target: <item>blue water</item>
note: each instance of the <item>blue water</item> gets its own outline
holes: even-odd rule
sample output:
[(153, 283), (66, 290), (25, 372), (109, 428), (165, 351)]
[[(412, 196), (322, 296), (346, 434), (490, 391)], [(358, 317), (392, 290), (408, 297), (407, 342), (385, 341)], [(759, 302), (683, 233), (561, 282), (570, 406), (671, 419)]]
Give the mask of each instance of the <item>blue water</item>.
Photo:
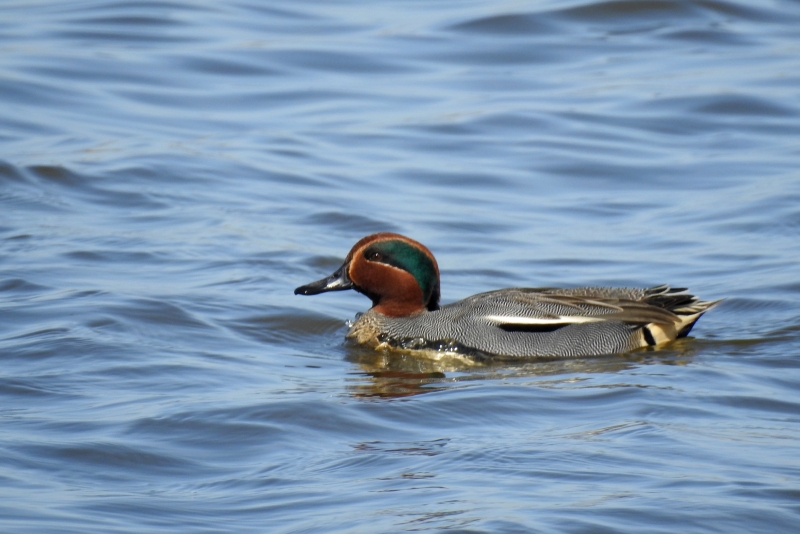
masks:
[[(789, 1), (694, 0), (363, 2), (43, 1), (4, 1), (0, 29), (0, 528), (8, 533), (270, 532), (797, 532), (800, 510), (800, 3)], [(426, 244), (439, 259), (444, 303), (482, 291), (510, 286), (651, 285), (669, 283), (724, 302), (701, 319), (690, 337), (658, 350), (588, 359), (466, 367), (345, 345), (345, 323), (370, 302), (352, 292), (297, 298), (292, 290), (335, 270), (355, 241), (371, 231), (402, 232)]]

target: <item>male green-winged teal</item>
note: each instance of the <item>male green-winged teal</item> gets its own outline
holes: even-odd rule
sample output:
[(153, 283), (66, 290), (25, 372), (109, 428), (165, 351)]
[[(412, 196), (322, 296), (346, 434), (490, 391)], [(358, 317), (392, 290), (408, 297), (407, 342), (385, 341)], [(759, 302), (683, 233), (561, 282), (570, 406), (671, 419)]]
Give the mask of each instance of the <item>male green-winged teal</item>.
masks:
[(374, 305), (351, 325), (346, 337), (378, 349), (390, 348), (426, 352), (434, 351), (462, 354), (466, 356), (519, 358), (544, 357), (573, 357), (620, 353), (644, 347), (659, 345), (686, 336), (702, 314), (720, 301), (704, 302), (680, 289), (673, 289), (666, 285), (646, 289), (593, 287), (567, 289), (545, 288), (510, 288), (481, 293), (448, 305), (439, 306), (440, 290), (438, 264), (429, 249), (412, 239), (393, 233), (377, 233), (363, 238), (354, 245), (338, 270), (326, 278), (297, 288), (294, 294), (311, 295), (329, 291), (354, 289), (370, 298)]

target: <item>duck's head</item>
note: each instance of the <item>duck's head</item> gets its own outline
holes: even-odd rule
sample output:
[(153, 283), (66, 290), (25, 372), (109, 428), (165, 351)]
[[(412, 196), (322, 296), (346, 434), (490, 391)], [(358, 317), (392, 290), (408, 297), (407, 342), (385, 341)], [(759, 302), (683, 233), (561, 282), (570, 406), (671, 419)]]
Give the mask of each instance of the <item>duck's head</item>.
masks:
[(385, 315), (394, 317), (405, 316), (424, 310), (434, 310), (438, 308), (440, 293), (438, 265), (432, 253), (423, 245), (407, 237), (393, 233), (377, 233), (365, 237), (358, 241), (349, 252), (341, 267), (328, 277), (297, 288), (294, 294), (313, 295), (329, 291), (353, 289), (369, 297), (372, 301), (374, 310)]

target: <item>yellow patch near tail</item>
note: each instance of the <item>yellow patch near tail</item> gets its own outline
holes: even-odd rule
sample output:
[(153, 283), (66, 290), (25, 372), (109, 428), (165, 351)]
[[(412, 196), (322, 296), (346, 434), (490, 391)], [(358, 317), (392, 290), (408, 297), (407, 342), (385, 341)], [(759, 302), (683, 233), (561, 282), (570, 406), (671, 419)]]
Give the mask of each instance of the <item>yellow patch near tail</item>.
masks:
[(643, 334), (648, 345), (655, 346), (663, 344), (673, 340), (677, 337), (677, 331), (674, 325), (669, 325), (653, 323), (643, 326)]
[(703, 310), (691, 315), (680, 315), (675, 317), (679, 320), (672, 324), (654, 323), (650, 323), (642, 327), (641, 333), (644, 343), (642, 346), (657, 346), (675, 340), (684, 330), (684, 329), (693, 325), (706, 310), (705, 307)]

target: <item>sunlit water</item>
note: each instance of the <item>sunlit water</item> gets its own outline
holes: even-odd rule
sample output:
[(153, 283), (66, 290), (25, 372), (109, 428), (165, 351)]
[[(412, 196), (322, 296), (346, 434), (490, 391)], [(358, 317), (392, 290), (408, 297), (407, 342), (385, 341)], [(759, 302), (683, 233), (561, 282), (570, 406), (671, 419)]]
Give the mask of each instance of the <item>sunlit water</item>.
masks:
[[(138, 2), (99, 0), (78, 2), (6, 1), (0, 11), (0, 530), (4, 532), (389, 532), (453, 530), (463, 532), (797, 532), (800, 507), (800, 3), (788, 1), (686, 1), (460, 2)], [(380, 229), (408, 234), (433, 249), (441, 266), (443, 302), (508, 286), (658, 285), (688, 286), (703, 299), (727, 299), (698, 323), (693, 336), (660, 350), (590, 359), (479, 366), (371, 352), (344, 344), (345, 323), (370, 303), (355, 292), (297, 298), (292, 289), (333, 272), (356, 239)]]

